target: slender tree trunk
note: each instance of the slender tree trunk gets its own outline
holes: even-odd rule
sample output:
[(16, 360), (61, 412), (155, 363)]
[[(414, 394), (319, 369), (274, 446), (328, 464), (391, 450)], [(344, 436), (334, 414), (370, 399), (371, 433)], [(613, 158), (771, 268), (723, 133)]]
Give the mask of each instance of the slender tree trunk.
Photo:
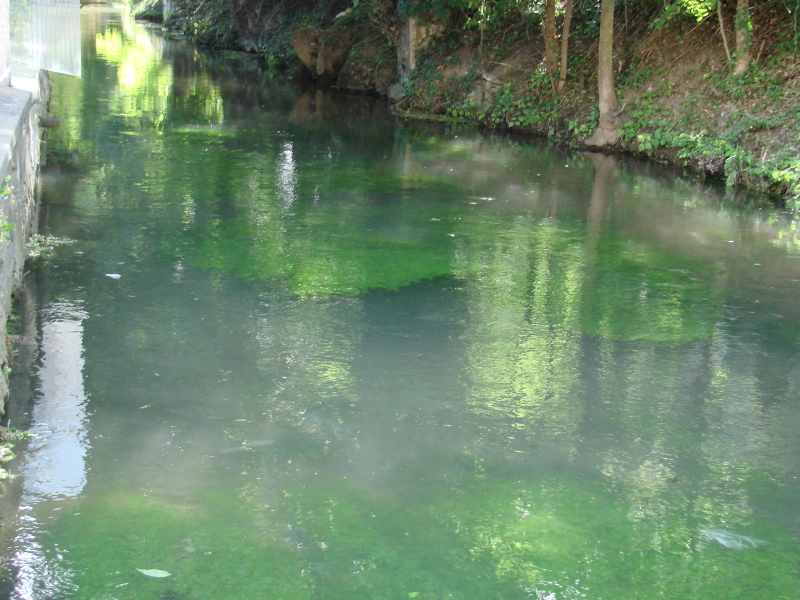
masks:
[(162, 22), (166, 24), (174, 11), (174, 0), (163, 0), (162, 5)]
[(615, 91), (613, 65), (614, 0), (602, 0), (598, 58), (599, 126), (594, 134), (585, 140), (586, 145), (600, 147), (615, 144), (619, 138), (617, 131), (620, 123), (618, 103)]
[(722, 9), (722, 0), (717, 0), (717, 13), (720, 27), (720, 31), (726, 55), (728, 63), (732, 60), (732, 57), (729, 46), (726, 32), (725, 27)]
[(558, 47), (555, 28), (555, 0), (545, 0), (544, 36), (545, 48), (545, 62), (553, 93), (556, 89), (556, 74), (558, 67)]
[(568, 57), (569, 34), (573, 7), (573, 0), (567, 0), (564, 20), (562, 28), (561, 53), (560, 75), (557, 87), (557, 91), (560, 92), (564, 89), (566, 82), (567, 75)]
[(752, 42), (752, 26), (750, 17), (749, 0), (738, 0), (735, 21), (736, 62), (735, 74), (740, 74), (746, 71), (750, 62), (750, 53)]

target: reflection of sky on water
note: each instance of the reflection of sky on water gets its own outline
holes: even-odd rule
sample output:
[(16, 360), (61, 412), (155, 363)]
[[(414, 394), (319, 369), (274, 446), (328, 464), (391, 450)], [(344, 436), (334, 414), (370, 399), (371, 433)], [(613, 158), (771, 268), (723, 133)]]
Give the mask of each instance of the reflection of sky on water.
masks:
[(49, 321), (44, 324), (42, 334), (43, 361), (39, 374), (41, 395), (33, 410), (33, 424), (31, 429), (36, 435), (30, 443), (25, 466), (21, 472), (25, 478), (24, 493), (29, 502), (79, 495), (85, 484), (86, 424), (85, 404), (86, 400), (82, 376), (84, 363), (82, 341), (84, 312), (68, 304), (60, 304), (52, 308)]
[(58, 564), (62, 558), (57, 549), (49, 550), (43, 547), (39, 523), (47, 519), (51, 512), (60, 510), (59, 502), (80, 495), (86, 482), (85, 459), (88, 447), (86, 428), (86, 395), (83, 383), (83, 321), (87, 316), (80, 308), (68, 303), (58, 303), (45, 312), (41, 343), (42, 363), (38, 373), (39, 395), (33, 407), (30, 431), (35, 434), (26, 451), (21, 473), (23, 479), (19, 529), (14, 541), (15, 553), (13, 561), (18, 571), (13, 598), (23, 600), (53, 597), (54, 592), (61, 591), (69, 573)]
[(283, 150), (279, 160), (278, 175), (278, 184), (280, 191), (280, 196), (283, 202), (284, 208), (288, 208), (296, 201), (296, 192), (297, 176), (295, 170), (295, 165), (292, 142), (285, 142), (283, 145)]

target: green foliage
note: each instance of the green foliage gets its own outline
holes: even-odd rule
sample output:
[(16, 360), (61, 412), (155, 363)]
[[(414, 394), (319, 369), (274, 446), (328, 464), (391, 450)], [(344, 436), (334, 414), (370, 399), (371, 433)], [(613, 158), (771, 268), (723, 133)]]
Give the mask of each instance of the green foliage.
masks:
[(502, 86), (497, 93), (493, 110), (490, 116), (490, 122), (495, 125), (503, 124), (509, 127), (536, 127), (540, 129), (544, 126), (553, 127), (558, 118), (559, 102), (559, 97), (548, 94), (543, 96), (536, 93), (541, 85), (541, 78), (534, 78), (528, 92), (520, 98), (515, 97), (514, 90), (509, 86)]
[(163, 17), (163, 0), (139, 0), (132, 5), (131, 12), (132, 16), (137, 19), (143, 19), (155, 21), (161, 21)]
[(427, 13), (432, 13), (436, 18), (443, 19), (448, 17), (452, 10), (461, 10), (470, 6), (470, 0), (424, 0), (420, 1), (412, 0), (398, 0), (397, 5), (397, 10), (398, 14), (415, 16)]
[(452, 107), (447, 109), (447, 114), (456, 119), (462, 119), (472, 121), (483, 121), (486, 117), (486, 110), (476, 104), (472, 98), (470, 98), (458, 106)]
[(571, 26), (571, 38), (572, 36), (590, 41), (596, 41), (599, 36), (600, 14), (601, 2), (594, 0), (574, 0), (573, 17), (573, 22)]
[(181, 7), (177, 21), (179, 27), (188, 35), (198, 42), (214, 46), (225, 46), (232, 42), (234, 35), (234, 28), (232, 8), (231, 3), (220, 0), (200, 0), (195, 3), (181, 2)]
[[(0, 235), (6, 239), (9, 239), (10, 235), (10, 231), (14, 228), (14, 225), (10, 223), (5, 215), (0, 215)], [(4, 201), (9, 199), (11, 192), (10, 184), (12, 176), (8, 175), (0, 187), (0, 196)]]
[(637, 140), (639, 143), (639, 151), (646, 151), (665, 146), (671, 145), (673, 141), (673, 135), (669, 124), (665, 121), (660, 121), (656, 129), (651, 133), (637, 134)]
[(438, 20), (445, 20), (455, 14), (461, 15), (465, 28), (489, 31), (507, 27), (516, 21), (524, 20), (535, 23), (540, 21), (544, 3), (540, 0), (399, 0), (397, 4), (397, 11), (399, 15), (428, 16)]
[[(464, 28), (481, 30), (487, 32), (503, 30), (505, 34), (517, 26), (540, 25), (543, 16), (544, 0), (398, 0), (397, 5), (397, 14), (426, 17), (442, 21), (457, 15), (458, 21)], [(590, 0), (578, 0), (575, 4), (575, 19), (573, 23), (574, 31), (596, 37), (599, 17), (599, 4)], [(563, 12), (563, 4), (559, 4), (558, 10)]]
[(659, 30), (671, 19), (677, 15), (682, 14), (687, 14), (692, 17), (698, 22), (705, 18), (716, 8), (718, 0), (677, 0), (666, 5), (663, 12), (651, 25)]
[(48, 235), (34, 234), (29, 239), (26, 245), (26, 259), (35, 262), (49, 259), (54, 255), (56, 247), (63, 245), (75, 244), (75, 240)]
[[(2, 465), (13, 460), (16, 456), (12, 449), (15, 445), (31, 436), (28, 432), (19, 430), (12, 427), (6, 427), (0, 426), (0, 480), (7, 480), (16, 477), (6, 469)], [(5, 365), (3, 375), (7, 377), (11, 370), (9, 366)], [(0, 487), (0, 497), (5, 491), (0, 485)]]
[(577, 140), (583, 140), (592, 134), (596, 127), (599, 116), (599, 109), (595, 108), (592, 113), (581, 117), (570, 119), (567, 122), (567, 127), (573, 138)]

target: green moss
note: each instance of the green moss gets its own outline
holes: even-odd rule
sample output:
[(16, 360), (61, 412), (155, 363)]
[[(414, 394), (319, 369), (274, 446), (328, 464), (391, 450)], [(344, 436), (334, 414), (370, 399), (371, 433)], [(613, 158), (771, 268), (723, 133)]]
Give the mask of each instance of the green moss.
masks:
[[(65, 566), (74, 571), (72, 582), (77, 589), (70, 597), (78, 599), (117, 598), (121, 600), (145, 598), (214, 598), (222, 600), (249, 599), (273, 595), (280, 598), (303, 599), (309, 596), (303, 581), (298, 575), (298, 564), (290, 549), (277, 540), (264, 534), (264, 530), (251, 520), (251, 514), (242, 508), (235, 493), (218, 491), (202, 503), (193, 507), (172, 506), (147, 497), (119, 491), (85, 500), (74, 507), (71, 513), (62, 517), (53, 529), (53, 537), (66, 555)], [(170, 572), (169, 578), (157, 579), (141, 574), (137, 569), (160, 569)]]
[(571, 593), (589, 598), (660, 598), (676, 600), (727, 599), (741, 596), (742, 590), (761, 591), (770, 597), (791, 599), (798, 582), (792, 566), (799, 556), (788, 536), (776, 530), (762, 530), (772, 543), (744, 552), (718, 546), (700, 544), (700, 532), (688, 529), (684, 511), (686, 499), (678, 487), (659, 497), (667, 512), (654, 521), (631, 519), (627, 505), (615, 501), (601, 482), (574, 477), (518, 472), (512, 478), (508, 472), (462, 482), (449, 493), (409, 499), (373, 498), (368, 502), (343, 485), (304, 488), (285, 508), (305, 535), (304, 559), (318, 572), (312, 576), (315, 598), (401, 598), (416, 593), (422, 598), (453, 597), (474, 598), (526, 598), (535, 590), (544, 597)]

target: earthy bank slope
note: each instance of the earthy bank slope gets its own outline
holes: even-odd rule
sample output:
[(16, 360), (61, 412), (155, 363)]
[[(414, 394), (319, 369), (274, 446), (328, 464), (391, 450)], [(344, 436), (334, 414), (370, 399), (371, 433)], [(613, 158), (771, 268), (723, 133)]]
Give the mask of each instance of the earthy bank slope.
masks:
[[(328, 83), (363, 92), (405, 95), (396, 105), (398, 112), (472, 122), (485, 126), (547, 136), (562, 143), (579, 146), (597, 125), (597, 14), (585, 10), (573, 16), (567, 85), (562, 93), (554, 94), (543, 66), (544, 52), (540, 13), (507, 13), (495, 22), (476, 26), (469, 11), (451, 11), (446, 18), (427, 16), (437, 23), (433, 34), (421, 44), (414, 69), (398, 87), (398, 46), (402, 46), (403, 17), (389, 0), (344, 0), (281, 2), (265, 0), (203, 0), (178, 6), (170, 24), (201, 43), (262, 53), (274, 69), (311, 78), (316, 77), (314, 62), (308, 70), (299, 60), (291, 41), (304, 29), (308, 47), (345, 47), (341, 69), (320, 75)], [(688, 15), (678, 15), (655, 28), (665, 5), (643, 2), (634, 9), (625, 4), (617, 6), (614, 59), (617, 93), (622, 109), (621, 140), (611, 150), (627, 152), (678, 165), (692, 172), (726, 181), (727, 185), (770, 193), (793, 209), (800, 208), (800, 43), (795, 2), (768, 0), (752, 7), (752, 62), (746, 74), (736, 76), (727, 58), (715, 12), (699, 22)], [(723, 18), (731, 45), (734, 22), (733, 5), (723, 9)]]

